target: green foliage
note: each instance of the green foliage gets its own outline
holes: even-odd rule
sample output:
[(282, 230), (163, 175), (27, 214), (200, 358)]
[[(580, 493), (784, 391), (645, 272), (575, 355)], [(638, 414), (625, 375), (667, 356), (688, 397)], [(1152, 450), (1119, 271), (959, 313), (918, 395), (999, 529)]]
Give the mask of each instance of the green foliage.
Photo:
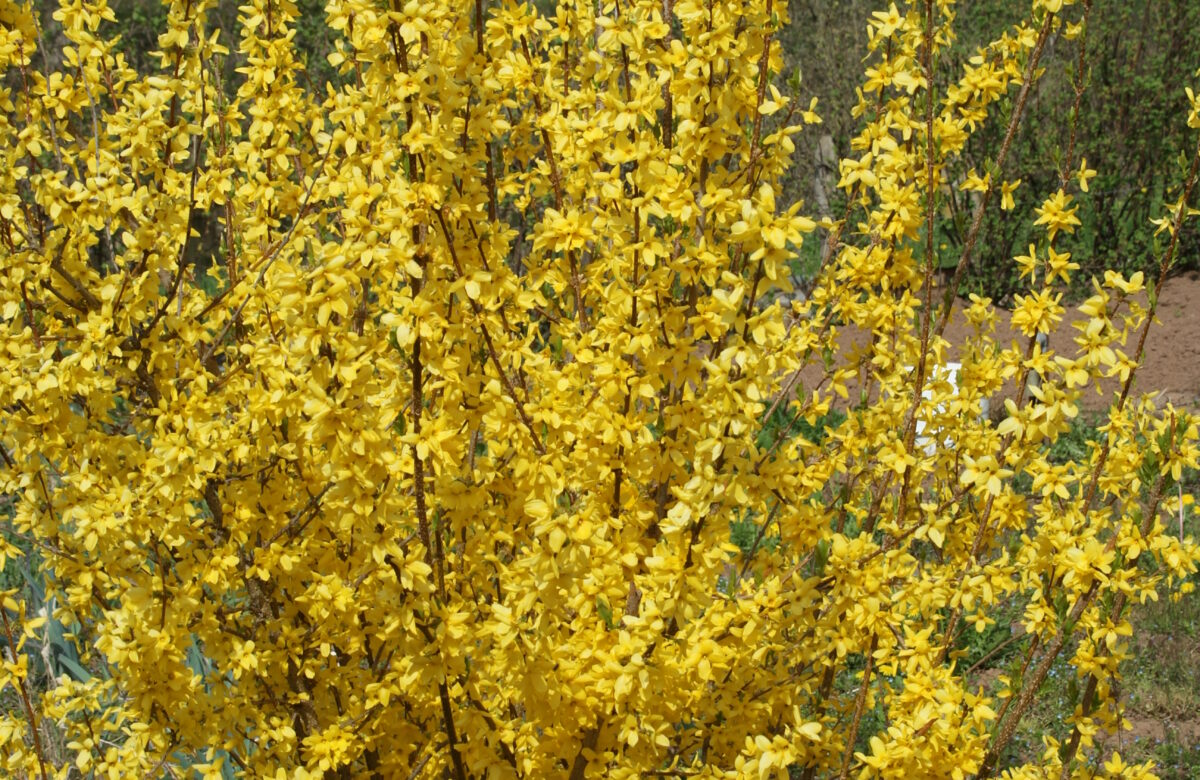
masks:
[(1069, 429), (1058, 436), (1050, 446), (1049, 458), (1052, 463), (1059, 464), (1082, 461), (1086, 462), (1090, 455), (1092, 446), (1102, 440), (1103, 434), (1097, 430), (1095, 419), (1091, 416), (1081, 415), (1071, 421)]
[[(1033, 211), (1044, 196), (1058, 188), (1063, 168), (1078, 169), (1082, 158), (1098, 172), (1087, 193), (1080, 193), (1083, 226), (1062, 244), (1081, 265), (1080, 281), (1109, 269), (1128, 274), (1152, 270), (1153, 263), (1145, 249), (1155, 243), (1151, 219), (1161, 213), (1164, 202), (1174, 200), (1185, 173), (1177, 159), (1190, 146), (1183, 107), (1187, 103), (1180, 78), (1196, 70), (1195, 52), (1200, 46), (1200, 5), (1187, 2), (1094, 3), (1087, 25), (1082, 96), (1074, 135), (1063, 120), (1073, 113), (1081, 40), (1054, 39), (1049, 45), (1047, 68), (1012, 150), (1008, 170), (1000, 176), (1022, 177), (1012, 211), (988, 210), (976, 251), (977, 259), (963, 289), (1003, 299), (1021, 286), (1012, 258), (1022, 253), (1029, 242)], [(961, 175), (973, 166), (984, 172), (1002, 138), (1005, 126), (998, 122), (972, 137)], [(979, 31), (983, 39), (1008, 21), (993, 1), (965, 5), (962, 30)], [(1193, 230), (1182, 235), (1179, 268), (1194, 267), (1198, 239)], [(972, 42), (961, 40), (961, 57), (970, 56)], [(961, 233), (951, 238), (961, 248)]]
[(1006, 601), (992, 609), (988, 614), (994, 619), (980, 630), (970, 625), (965, 626), (957, 638), (956, 649), (962, 653), (960, 664), (966, 669), (980, 671), (988, 669), (1004, 669), (1015, 659), (1019, 658), (1025, 646), (1021, 639), (1023, 631), (1019, 624), (1023, 607), (1012, 601)]
[[(1074, 106), (1080, 41), (1052, 35), (1042, 61), (1045, 66), (1000, 178), (1021, 179), (1011, 211), (988, 208), (961, 293), (974, 292), (1002, 301), (1022, 287), (1012, 257), (1023, 253), (1031, 238), (1034, 208), (1057, 187), (1070, 151), (1070, 166), (1077, 170), (1082, 157), (1098, 172), (1087, 193), (1080, 194), (1082, 227), (1061, 244), (1081, 265), (1080, 282), (1109, 268), (1127, 274), (1151, 269), (1154, 228), (1150, 220), (1161, 213), (1164, 202), (1174, 199), (1186, 172), (1178, 160), (1188, 147), (1183, 81), (1197, 67), (1196, 51), (1200, 50), (1200, 4), (1179, 0), (1136, 0), (1122, 3), (1093, 3), (1087, 26), (1083, 94), (1073, 147), (1069, 122)], [(797, 0), (791, 3), (794, 24), (782, 33), (787, 66), (804, 71), (803, 93), (819, 96), (827, 124), (823, 126), (842, 157), (851, 155), (849, 111), (866, 42), (857, 21), (880, 5), (859, 0), (834, 3)], [(1003, 0), (978, 0), (958, 7), (958, 38), (939, 64), (942, 71), (955, 72), (976, 55), (981, 44), (999, 37), (1020, 19), (1025, 7)], [(953, 266), (961, 256), (973, 212), (972, 193), (955, 191), (948, 201), (935, 238), (940, 266)], [(973, 135), (961, 164), (947, 173), (958, 183), (974, 167), (981, 175), (989, 169), (1002, 142), (1007, 122), (987, 124)], [(789, 179), (788, 201), (811, 198), (816, 136), (799, 138), (798, 162)], [(1200, 239), (1194, 230), (1183, 233), (1177, 269), (1193, 268), (1200, 253)], [(1072, 22), (1081, 20), (1083, 5), (1069, 9)], [(1005, 119), (1013, 107), (1011, 95), (1002, 101)]]

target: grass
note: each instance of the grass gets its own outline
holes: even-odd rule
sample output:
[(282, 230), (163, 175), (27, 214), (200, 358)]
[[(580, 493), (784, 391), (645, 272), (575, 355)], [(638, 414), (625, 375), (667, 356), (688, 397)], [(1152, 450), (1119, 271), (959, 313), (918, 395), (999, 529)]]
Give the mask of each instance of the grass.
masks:
[[(1173, 602), (1166, 600), (1147, 605), (1133, 613), (1133, 657), (1123, 665), (1120, 691), (1125, 717), (1131, 728), (1115, 735), (1100, 734), (1097, 738), (1098, 750), (1092, 751), (1101, 763), (1117, 750), (1126, 763), (1155, 762), (1157, 775), (1165, 780), (1190, 780), (1200, 777), (1200, 593), (1192, 592)], [(1008, 765), (1039, 762), (1044, 749), (1043, 736), (1065, 741), (1071, 732), (1062, 720), (1062, 713), (1071, 710), (1081, 699), (1084, 685), (1067, 662), (1070, 653), (1066, 650), (1051, 670), (1032, 710), (1027, 714), (1005, 758)], [(995, 690), (995, 676), (1004, 671), (1020, 653), (1015, 651), (1010, 658), (998, 657), (989, 662), (991, 673), (980, 676), (989, 689)], [(972, 640), (967, 655), (979, 652)], [(1193, 532), (1200, 523), (1192, 518)], [(986, 631), (978, 645), (985, 645)]]
[[(1155, 762), (1157, 775), (1165, 780), (1200, 779), (1200, 590), (1179, 597), (1137, 606), (1128, 614), (1134, 629), (1130, 650), (1133, 657), (1123, 664), (1119, 692), (1130, 729), (1114, 735), (1098, 734), (1095, 771), (1117, 750), (1127, 764)], [(1071, 733), (1061, 714), (1073, 710), (1082, 697), (1084, 685), (1068, 662), (1073, 650), (1067, 647), (1054, 666), (1002, 761), (1002, 766), (1041, 763), (1045, 736), (1065, 741)], [(964, 654), (960, 663), (964, 669), (980, 665), (971, 678), (990, 692), (997, 691), (999, 674), (1014, 675), (1028, 644), (1012, 640), (1011, 623), (1020, 619), (1020, 605), (999, 604), (992, 614), (997, 621), (982, 632), (964, 631), (956, 645)], [(1051, 462), (1086, 461), (1103, 436), (1096, 427), (1103, 421), (1094, 416), (1081, 415), (1050, 447)], [(1200, 514), (1194, 507), (1184, 518), (1184, 535), (1200, 536)], [(1200, 476), (1185, 477), (1183, 491), (1200, 494)], [(1200, 576), (1193, 575), (1192, 584), (1200, 584)]]
[[(1133, 657), (1122, 665), (1122, 679), (1119, 690), (1130, 729), (1114, 735), (1099, 735), (1096, 755), (1105, 757), (1118, 750), (1126, 763), (1155, 762), (1158, 776), (1167, 780), (1189, 780), (1200, 776), (1200, 591), (1193, 591), (1174, 600), (1164, 599), (1135, 607), (1129, 615), (1134, 630), (1130, 648)], [(1062, 739), (1070, 735), (1058, 714), (1080, 697), (1082, 685), (1064, 660), (1056, 664), (1038, 702), (1021, 729), (1013, 759), (1036, 762), (1041, 753), (1043, 734)], [(1056, 462), (1086, 458), (1091, 444), (1102, 440), (1095, 419), (1081, 416), (1051, 447), (1051, 459)], [(1190, 536), (1200, 535), (1200, 517), (1193, 508), (1184, 519), (1183, 534)], [(1200, 492), (1200, 478), (1194, 474), (1185, 477), (1184, 491), (1194, 493)], [(1200, 577), (1193, 575), (1191, 584), (1200, 584)]]
[[(1122, 756), (1131, 761), (1154, 760), (1159, 766), (1159, 777), (1181, 780), (1200, 777), (1200, 592), (1193, 591), (1176, 601), (1164, 600), (1147, 605), (1134, 615), (1134, 659), (1124, 665), (1124, 698), (1127, 708), (1126, 717), (1133, 726), (1132, 732), (1124, 734), (1120, 740)], [(1200, 532), (1200, 521), (1194, 514), (1190, 519), (1190, 533)]]

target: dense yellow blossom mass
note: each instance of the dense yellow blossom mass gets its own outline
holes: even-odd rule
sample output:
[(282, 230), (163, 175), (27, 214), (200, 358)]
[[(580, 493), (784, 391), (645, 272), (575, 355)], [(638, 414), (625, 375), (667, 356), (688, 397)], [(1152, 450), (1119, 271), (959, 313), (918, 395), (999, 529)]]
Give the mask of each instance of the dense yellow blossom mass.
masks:
[[(1139, 305), (1137, 291), (1162, 285), (1186, 217), (1197, 161), (1164, 218), (1159, 278), (1106, 276), (1083, 307), (1091, 321), (1042, 345), (1064, 314), (1060, 285), (1079, 267), (1055, 242), (1079, 225), (1077, 195), (1096, 172), (1064, 155), (1061, 189), (1046, 196), (1021, 271), (1031, 286), (1011, 315), (1022, 344), (997, 343), (991, 302), (976, 298), (966, 312), (979, 336), (963, 348), (957, 386), (940, 378), (949, 310), (933, 294), (935, 224), (965, 142), (985, 121), (1008, 129), (987, 170), (971, 174), (974, 214), (955, 282), (968, 266), (984, 211), (1008, 207), (1021, 174), (1004, 166), (1048, 38), (1084, 24), (1090, 3), (1045, 0), (954, 74), (938, 59), (953, 40), (953, 0), (895, 3), (872, 16), (857, 135), (840, 170), (846, 213), (819, 224), (782, 200), (781, 178), (816, 111), (811, 97), (783, 88), (777, 34), (788, 18), (783, 0), (575, 0), (546, 15), (513, 0), (329, 0), (326, 12), (340, 84), (309, 84), (293, 43), (298, 10), (290, 0), (246, 0), (237, 30), (211, 29), (212, 0), (173, 0), (154, 73), (134, 73), (117, 49), (107, 0), (63, 0), (55, 14), (69, 43), (52, 69), (28, 4), (0, 1), (0, 448), (0, 490), (16, 499), (2, 559), (37, 551), (55, 607), (37, 614), (6, 593), (3, 684), (19, 705), (0, 716), (0, 771), (10, 777), (571, 777), (990, 777), (1004, 770), (1012, 737), (1057, 658), (1067, 660), (1084, 694), (1038, 761), (1008, 776), (1150, 777), (1115, 754), (1090, 764), (1096, 730), (1120, 728), (1114, 681), (1129, 651), (1127, 607), (1187, 585), (1200, 549), (1166, 531), (1162, 518), (1183, 509), (1174, 484), (1198, 459), (1196, 419), (1130, 392), (1157, 298)], [(960, 634), (986, 628), (1002, 600), (1020, 605), (1022, 661), (992, 697), (961, 661)], [(1080, 395), (1105, 376), (1119, 377), (1101, 443), (1079, 462), (1050, 463), (1047, 448), (1077, 413)], [(35, 687), (22, 646), (54, 621), (64, 626), (82, 661)], [(790, 263), (804, 242), (818, 242), (822, 268), (807, 296), (793, 296)], [(979, 412), (1003, 388), (1015, 389), (995, 423)], [(851, 328), (870, 337), (842, 352), (836, 335)], [(917, 443), (917, 422), (948, 443)], [(245, 64), (231, 76), (223, 64), (235, 49)], [(752, 543), (732, 544), (732, 527), (749, 528)]]

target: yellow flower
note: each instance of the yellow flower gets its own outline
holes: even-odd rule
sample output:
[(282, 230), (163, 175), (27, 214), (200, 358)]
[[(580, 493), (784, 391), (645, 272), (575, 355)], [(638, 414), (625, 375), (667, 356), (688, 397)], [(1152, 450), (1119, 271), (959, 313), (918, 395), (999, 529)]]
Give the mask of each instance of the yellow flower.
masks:
[(1001, 186), (1002, 193), (1001, 206), (1002, 210), (1010, 210), (1015, 206), (1015, 201), (1013, 197), (1013, 193), (1021, 183), (1020, 179), (1012, 181), (1004, 181)]
[(1045, 225), (1051, 242), (1060, 230), (1069, 233), (1073, 233), (1076, 227), (1081, 224), (1080, 220), (1075, 216), (1078, 206), (1071, 206), (1072, 198), (1061, 189), (1035, 209), (1038, 217), (1034, 224)]

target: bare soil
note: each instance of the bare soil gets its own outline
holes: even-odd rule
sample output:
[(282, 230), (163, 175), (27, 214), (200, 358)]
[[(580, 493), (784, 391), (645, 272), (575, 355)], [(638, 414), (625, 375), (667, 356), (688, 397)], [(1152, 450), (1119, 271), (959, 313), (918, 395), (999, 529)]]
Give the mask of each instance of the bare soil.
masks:
[[(1157, 392), (1160, 403), (1169, 402), (1179, 407), (1200, 408), (1200, 273), (1191, 272), (1167, 279), (1158, 305), (1157, 322), (1152, 325), (1146, 341), (1143, 363), (1135, 375), (1134, 393)], [(1074, 355), (1077, 348), (1072, 339), (1078, 332), (1072, 325), (1087, 319), (1075, 306), (1068, 306), (1058, 330), (1050, 339), (1050, 348), (1059, 354)], [(951, 345), (949, 360), (958, 360), (962, 346), (976, 335), (961, 313), (967, 303), (959, 299), (944, 335)], [(1107, 409), (1119, 387), (1116, 379), (1102, 381), (1098, 388), (1089, 390), (1081, 400), (1082, 410), (1092, 412)], [(1008, 311), (996, 308), (995, 337), (999, 344), (1023, 343), (1026, 338), (1009, 327)], [(839, 328), (839, 355), (847, 356), (867, 342), (866, 334), (853, 328)], [(801, 374), (801, 386), (811, 388), (824, 372), (819, 365), (810, 365)], [(1132, 356), (1137, 346), (1135, 333), (1124, 351)], [(992, 409), (1003, 409), (1002, 404), (993, 401)], [(1143, 294), (1140, 301), (1145, 305), (1147, 297)], [(852, 386), (851, 399), (857, 395)], [(1014, 389), (1008, 387), (1006, 395)]]
[(1165, 400), (1180, 406), (1200, 407), (1200, 273), (1191, 273), (1166, 280), (1157, 315), (1162, 324), (1152, 326), (1147, 340), (1145, 362), (1138, 374), (1138, 385), (1145, 390), (1161, 390)]
[[(1147, 337), (1143, 362), (1135, 376), (1134, 392), (1158, 392), (1160, 402), (1169, 402), (1177, 406), (1200, 407), (1200, 273), (1193, 272), (1167, 279), (1157, 309), (1157, 322), (1152, 325)], [(1073, 325), (1088, 319), (1075, 306), (1068, 306), (1059, 330), (1051, 339), (1050, 347), (1061, 354), (1074, 354), (1076, 347), (1072, 340), (1078, 332)], [(1101, 382), (1099, 389), (1084, 394), (1082, 405), (1087, 412), (1107, 409), (1119, 387), (1116, 379)], [(953, 346), (958, 347), (974, 336), (961, 313), (961, 300), (944, 334)], [(1005, 310), (997, 310), (996, 336), (999, 343), (1024, 342), (1024, 337), (1010, 328)], [(1136, 347), (1136, 334), (1132, 334), (1125, 350), (1131, 357)], [(1139, 299), (1144, 307), (1148, 303), (1144, 294)]]

